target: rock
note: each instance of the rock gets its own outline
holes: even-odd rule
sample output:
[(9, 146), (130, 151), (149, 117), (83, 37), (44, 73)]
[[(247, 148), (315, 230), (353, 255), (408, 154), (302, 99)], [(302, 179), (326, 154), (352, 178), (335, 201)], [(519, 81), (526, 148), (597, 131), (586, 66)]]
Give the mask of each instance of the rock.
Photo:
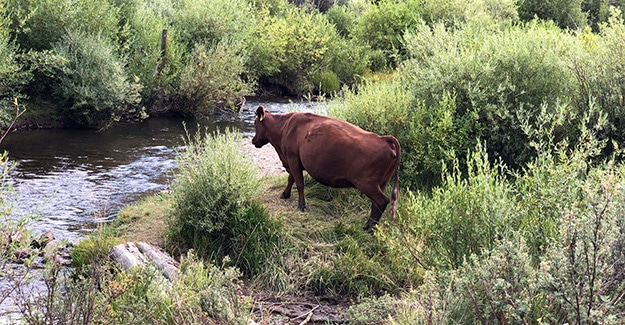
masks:
[(11, 244), (11, 243), (20, 242), (23, 240), (24, 234), (22, 231), (17, 231), (14, 233), (9, 235), (8, 239), (8, 243)]
[(140, 267), (144, 267), (148, 265), (154, 265), (162, 274), (167, 280), (172, 281), (178, 277), (179, 269), (179, 263), (159, 247), (143, 242), (138, 242), (136, 245), (131, 242), (122, 244), (117, 245), (111, 249), (110, 255), (114, 262), (115, 262), (126, 271), (130, 271), (135, 268)]
[(137, 267), (141, 267), (145, 266), (145, 258), (141, 255), (139, 251), (133, 243), (128, 243), (124, 244), (120, 244), (113, 247), (110, 252), (111, 258), (125, 270), (129, 271)]
[(60, 265), (68, 266), (72, 263), (70, 255), (69, 250), (70, 245), (64, 242), (59, 240), (53, 239), (46, 243), (44, 247), (41, 250), (40, 255), (43, 256), (43, 262), (46, 263), (50, 261), (53, 261)]
[(144, 242), (138, 242), (137, 245), (140, 251), (145, 255), (152, 261), (168, 280), (173, 281), (178, 277), (178, 271), (179, 263), (168, 254), (158, 247), (149, 244)]
[(35, 250), (34, 250), (30, 248), (23, 248), (16, 251), (15, 250), (14, 257), (14, 262), (18, 264), (23, 264), (35, 254)]
[(54, 235), (51, 231), (47, 231), (40, 236), (38, 240), (33, 240), (31, 244), (31, 247), (38, 249), (45, 248), (49, 242), (56, 240)]

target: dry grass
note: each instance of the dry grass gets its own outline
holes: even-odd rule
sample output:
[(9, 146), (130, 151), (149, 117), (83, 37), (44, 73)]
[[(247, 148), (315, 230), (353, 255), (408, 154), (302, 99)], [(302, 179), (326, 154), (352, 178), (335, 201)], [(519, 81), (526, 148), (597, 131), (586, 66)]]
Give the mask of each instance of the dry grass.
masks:
[(164, 240), (167, 229), (167, 220), (172, 202), (171, 196), (165, 192), (148, 197), (132, 205), (125, 207), (120, 213), (118, 217), (120, 236), (123, 241), (132, 242), (136, 242), (141, 241), (162, 247), (164, 246)]

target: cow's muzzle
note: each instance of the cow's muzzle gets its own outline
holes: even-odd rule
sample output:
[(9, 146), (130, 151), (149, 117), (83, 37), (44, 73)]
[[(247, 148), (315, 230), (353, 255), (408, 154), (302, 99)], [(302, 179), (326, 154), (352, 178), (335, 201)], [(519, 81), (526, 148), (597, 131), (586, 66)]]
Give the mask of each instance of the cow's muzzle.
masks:
[(256, 139), (256, 137), (252, 139), (252, 143), (256, 148), (260, 148), (264, 146), (266, 143), (267, 142), (263, 142)]

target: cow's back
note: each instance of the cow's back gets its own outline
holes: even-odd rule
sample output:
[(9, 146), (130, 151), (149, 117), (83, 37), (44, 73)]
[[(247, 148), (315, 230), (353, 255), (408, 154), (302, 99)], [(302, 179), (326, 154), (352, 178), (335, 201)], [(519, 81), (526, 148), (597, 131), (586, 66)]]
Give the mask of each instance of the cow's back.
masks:
[(336, 187), (354, 187), (356, 182), (387, 182), (392, 174), (395, 161), (395, 152), (388, 142), (378, 135), (361, 129), (351, 124), (330, 118), (306, 113), (294, 114), (285, 125), (282, 146), (288, 159), (296, 156), (302, 167), (315, 179), (325, 185)]

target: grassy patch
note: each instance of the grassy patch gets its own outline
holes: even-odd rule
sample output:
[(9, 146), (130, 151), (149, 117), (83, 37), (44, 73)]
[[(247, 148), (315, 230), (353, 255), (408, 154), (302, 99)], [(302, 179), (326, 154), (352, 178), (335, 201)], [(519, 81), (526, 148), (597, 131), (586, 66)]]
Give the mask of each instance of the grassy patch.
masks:
[(120, 237), (126, 241), (142, 241), (163, 247), (164, 243), (165, 234), (167, 230), (167, 217), (171, 208), (172, 200), (171, 196), (167, 193), (159, 193), (154, 195), (147, 197), (132, 205), (126, 207), (120, 212), (116, 222), (116, 226), (120, 233)]
[[(270, 262), (274, 268), (261, 273), (253, 280), (256, 287), (270, 287), (277, 282), (283, 284), (278, 288), (292, 294), (304, 291), (312, 291), (320, 295), (361, 297), (386, 292), (396, 292), (399, 288), (416, 284), (421, 280), (422, 272), (407, 270), (405, 266), (393, 261), (386, 254), (386, 245), (373, 235), (361, 230), (370, 212), (370, 201), (355, 189), (334, 189), (319, 184), (307, 176), (305, 180), (306, 210), (302, 212), (297, 209), (297, 193), (294, 189), (292, 198), (286, 200), (278, 198), (286, 185), (286, 175), (267, 177), (263, 179), (265, 186), (259, 199), (272, 216), (284, 224), (284, 233), (290, 244), (287, 250), (283, 251), (279, 259)], [(281, 276), (287, 278), (276, 281)]]

